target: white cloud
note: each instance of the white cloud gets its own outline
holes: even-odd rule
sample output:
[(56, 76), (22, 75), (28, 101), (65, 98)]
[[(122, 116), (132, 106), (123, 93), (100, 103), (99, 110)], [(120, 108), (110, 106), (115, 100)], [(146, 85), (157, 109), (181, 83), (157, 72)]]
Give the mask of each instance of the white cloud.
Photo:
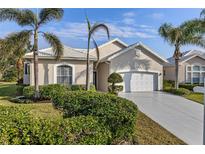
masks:
[(133, 17), (137, 14), (134, 12), (125, 12), (123, 15), (123, 17)]
[(154, 19), (159, 20), (164, 18), (164, 14), (160, 13), (154, 13), (149, 16)]
[[(105, 23), (108, 25), (110, 32), (111, 37), (130, 38), (152, 38), (156, 37), (156, 34), (153, 28), (150, 27), (152, 26), (141, 26), (147, 28), (140, 28), (140, 25), (124, 25), (121, 23), (113, 23), (109, 22), (111, 23)], [(52, 31), (58, 35), (58, 36), (63, 37), (74, 39), (86, 41), (87, 39), (87, 27), (86, 23), (80, 22), (72, 22), (74, 23), (68, 22), (70, 23), (66, 23), (64, 27), (59, 29), (57, 29), (54, 27), (50, 28), (49, 31)], [(106, 38), (106, 34), (104, 31), (100, 30), (95, 34), (94, 34), (96, 39), (99, 40), (105, 40)]]
[(135, 24), (135, 20), (132, 18), (125, 18), (121, 21), (125, 24), (130, 25)]

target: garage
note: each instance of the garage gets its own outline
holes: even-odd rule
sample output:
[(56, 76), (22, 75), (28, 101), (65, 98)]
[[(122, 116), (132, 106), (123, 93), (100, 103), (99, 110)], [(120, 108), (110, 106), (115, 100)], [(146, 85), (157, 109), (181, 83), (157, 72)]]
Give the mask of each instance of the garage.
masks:
[(124, 73), (121, 73), (124, 83), (123, 81), (124, 90), (122, 91), (126, 92), (130, 92), (147, 91), (154, 91), (158, 89), (158, 77), (157, 73), (138, 72), (128, 72)]

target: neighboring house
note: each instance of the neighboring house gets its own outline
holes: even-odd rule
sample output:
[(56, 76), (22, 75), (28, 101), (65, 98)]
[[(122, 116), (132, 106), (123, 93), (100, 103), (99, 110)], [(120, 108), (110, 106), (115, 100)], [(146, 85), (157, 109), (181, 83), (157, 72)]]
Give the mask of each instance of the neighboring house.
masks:
[[(123, 84), (125, 92), (144, 91), (148, 91), (161, 90), (163, 82), (163, 64), (168, 62), (167, 60), (161, 57), (142, 43), (136, 43), (128, 46), (128, 45), (118, 39), (114, 39), (100, 46), (99, 45), (100, 55), (100, 62), (96, 70), (95, 66), (97, 59), (95, 49), (91, 49), (90, 54), (90, 82), (96, 85), (97, 90), (102, 91), (107, 91), (108, 85), (107, 79), (109, 75), (114, 72), (117, 72), (121, 74), (124, 80)], [(62, 57), (59, 61), (56, 61), (51, 48), (45, 49), (39, 51), (39, 85), (55, 83), (74, 84), (85, 84), (86, 66), (86, 49), (75, 49), (64, 46), (64, 53)], [(29, 53), (25, 55), (24, 83), (34, 85), (33, 64), (33, 54)]]
[[(190, 50), (183, 53), (182, 52), (182, 57), (179, 61), (179, 83), (204, 83), (205, 73), (205, 52), (201, 51), (194, 50)], [(171, 57), (167, 59), (169, 63), (166, 63), (164, 66), (164, 79), (167, 80), (175, 80), (175, 62), (173, 58)]]

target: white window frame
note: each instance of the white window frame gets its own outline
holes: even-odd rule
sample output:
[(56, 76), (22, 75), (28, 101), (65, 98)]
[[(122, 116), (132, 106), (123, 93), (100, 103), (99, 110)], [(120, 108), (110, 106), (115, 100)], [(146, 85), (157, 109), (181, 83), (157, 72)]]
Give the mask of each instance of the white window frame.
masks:
[[(205, 67), (205, 65), (202, 65), (198, 63), (197, 63), (190, 65), (186, 65), (186, 70), (185, 68), (186, 72), (186, 83), (190, 83), (188, 81), (188, 73), (191, 73), (191, 84), (193, 84), (193, 73), (199, 73), (199, 84), (202, 83), (204, 83), (204, 79), (202, 79), (202, 73), (205, 73), (205, 69), (203, 72), (202, 67)], [(193, 68), (195, 66), (199, 66), (200, 68), (200, 70), (198, 71), (194, 71)], [(189, 72), (188, 67), (191, 67), (191, 69)]]
[(75, 66), (71, 64), (67, 63), (57, 63), (59, 64), (55, 64), (54, 67), (54, 82), (56, 85), (57, 81), (57, 67), (60, 66), (67, 65), (65, 66), (70, 66), (72, 69), (72, 83), (70, 84), (75, 84)]

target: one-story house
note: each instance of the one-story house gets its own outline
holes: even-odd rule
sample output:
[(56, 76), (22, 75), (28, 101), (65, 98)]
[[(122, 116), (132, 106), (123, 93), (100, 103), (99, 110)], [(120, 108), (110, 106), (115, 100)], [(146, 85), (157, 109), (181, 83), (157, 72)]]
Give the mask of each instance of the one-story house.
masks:
[[(192, 84), (195, 83), (199, 84), (204, 83), (205, 73), (205, 53), (204, 51), (192, 50), (188, 50), (190, 51), (183, 52), (182, 55), (181, 59), (179, 61), (179, 83), (188, 83)], [(167, 59), (168, 61), (169, 62), (164, 65), (164, 79), (167, 80), (175, 80), (175, 62), (173, 58), (174, 57), (171, 57)]]
[[(107, 79), (110, 74), (114, 72), (120, 73), (123, 78), (123, 92), (148, 91), (161, 90), (163, 86), (163, 64), (168, 62), (167, 60), (157, 54), (151, 49), (142, 43), (140, 42), (129, 45), (118, 39), (114, 39), (99, 46), (100, 54), (100, 62), (97, 68), (95, 70), (95, 66), (97, 59), (95, 49), (90, 49), (90, 83), (96, 86), (97, 90), (102, 91), (107, 91), (108, 87)], [(57, 62), (51, 48), (44, 49), (39, 51), (39, 85), (58, 83), (69, 84), (85, 84), (86, 78), (86, 49), (77, 49), (65, 46), (64, 47), (64, 52), (62, 58)], [(33, 58), (33, 53), (27, 53), (24, 58), (25, 58), (24, 67), (24, 83), (27, 84), (34, 85)]]

